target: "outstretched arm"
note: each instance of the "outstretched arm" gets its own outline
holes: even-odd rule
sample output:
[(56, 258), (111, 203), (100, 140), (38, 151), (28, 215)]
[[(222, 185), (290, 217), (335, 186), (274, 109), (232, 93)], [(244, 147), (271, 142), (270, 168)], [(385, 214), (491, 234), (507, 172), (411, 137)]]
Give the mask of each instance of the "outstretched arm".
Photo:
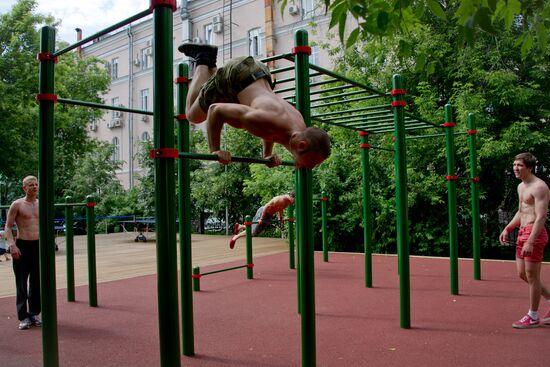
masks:
[(5, 236), (7, 247), (12, 255), (13, 258), (17, 260), (21, 255), (20, 251), (16, 245), (12, 230), (19, 208), (18, 202), (16, 200), (10, 207), (6, 219), (4, 236)]

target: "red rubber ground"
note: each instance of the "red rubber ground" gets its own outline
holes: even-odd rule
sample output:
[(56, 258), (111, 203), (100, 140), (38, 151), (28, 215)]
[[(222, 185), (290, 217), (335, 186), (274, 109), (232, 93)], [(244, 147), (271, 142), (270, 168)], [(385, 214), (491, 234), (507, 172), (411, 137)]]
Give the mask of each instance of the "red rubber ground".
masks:
[[(546, 350), (550, 341), (550, 326), (529, 330), (514, 330), (510, 324), (527, 312), (527, 286), (516, 277), (514, 262), (482, 261), (482, 281), (473, 281), (472, 261), (460, 260), (460, 296), (450, 296), (449, 259), (425, 258), (411, 258), (411, 329), (400, 329), (399, 324), (399, 294), (396, 256), (373, 256), (374, 288), (368, 289), (364, 287), (362, 254), (330, 254), (330, 263), (322, 263), (322, 253), (316, 255), (316, 312), (317, 366), (528, 366), (550, 366)], [(245, 269), (206, 276), (201, 279), (201, 292), (194, 294), (195, 324), (195, 357), (182, 357), (181, 366), (301, 366), (301, 330), (297, 312), (295, 270), (288, 270), (288, 256), (283, 254), (255, 258), (255, 280), (246, 280)], [(60, 366), (88, 367), (159, 366), (156, 278), (152, 275), (137, 278), (98, 284), (98, 308), (87, 307), (87, 287), (79, 287), (76, 292), (78, 303), (67, 303), (65, 289), (57, 292)], [(0, 367), (33, 367), (42, 365), (41, 332), (38, 328), (20, 332), (17, 328), (14, 297), (0, 298)], [(542, 271), (546, 284), (550, 284), (550, 266), (545, 264)], [(546, 312), (550, 305), (541, 301), (541, 312)], [(205, 272), (219, 267), (205, 267)]]

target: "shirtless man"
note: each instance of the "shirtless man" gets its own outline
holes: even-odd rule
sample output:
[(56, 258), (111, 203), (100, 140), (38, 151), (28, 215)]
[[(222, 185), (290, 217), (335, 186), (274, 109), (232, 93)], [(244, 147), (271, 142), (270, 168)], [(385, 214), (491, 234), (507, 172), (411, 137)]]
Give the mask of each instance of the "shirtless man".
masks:
[(320, 129), (306, 126), (302, 116), (293, 106), (274, 93), (270, 72), (266, 66), (252, 57), (241, 57), (231, 60), (220, 69), (216, 69), (217, 46), (186, 43), (179, 46), (178, 50), (195, 61), (195, 70), (186, 101), (186, 116), (191, 123), (207, 122), (208, 143), (210, 151), (218, 156), (220, 163), (227, 164), (232, 160), (229, 152), (220, 150), (221, 131), (224, 123), (236, 128), (242, 128), (263, 140), (263, 158), (271, 160), (270, 167), (281, 165), (281, 160), (272, 153), (274, 142), (283, 145), (293, 156), (297, 168), (312, 168), (323, 162), (330, 153), (330, 141), (326, 132)]
[[(294, 193), (292, 191), (291, 193), (274, 197), (266, 204), (258, 209), (253, 219), (252, 228), (252, 236), (256, 236), (258, 235), (269, 226), (275, 214), (279, 212), (279, 219), (282, 224), (284, 220), (284, 210), (290, 205), (294, 203), (295, 197)], [(246, 236), (246, 226), (236, 223), (234, 227), (234, 235), (230, 241), (230, 248), (233, 249), (236, 242), (239, 238)]]
[(521, 227), (517, 238), (516, 255), (516, 264), (519, 277), (528, 283), (530, 307), (527, 315), (512, 324), (513, 327), (521, 329), (539, 327), (542, 323), (550, 325), (550, 310), (541, 318), (539, 318), (538, 311), (541, 295), (545, 298), (550, 306), (550, 290), (542, 283), (540, 274), (544, 248), (548, 241), (548, 235), (545, 226), (550, 195), (549, 189), (545, 182), (534, 175), (533, 171), (537, 160), (531, 153), (521, 153), (516, 156), (513, 165), (514, 175), (522, 181), (518, 186), (519, 208), (516, 214), (500, 235), (499, 239), (502, 244), (506, 244), (508, 235), (516, 227)]
[[(26, 197), (15, 200), (11, 205), (9, 209), (5, 226), (5, 237), (13, 259), (13, 267), (16, 284), (16, 304), (20, 330), (28, 329), (32, 326), (41, 326), (39, 315), (41, 311), (40, 296), (39, 249), (38, 199), (37, 201), (38, 187), (37, 177), (28, 176), (23, 179), (23, 189)], [(17, 236), (15, 241), (11, 230), (15, 224), (17, 228)]]

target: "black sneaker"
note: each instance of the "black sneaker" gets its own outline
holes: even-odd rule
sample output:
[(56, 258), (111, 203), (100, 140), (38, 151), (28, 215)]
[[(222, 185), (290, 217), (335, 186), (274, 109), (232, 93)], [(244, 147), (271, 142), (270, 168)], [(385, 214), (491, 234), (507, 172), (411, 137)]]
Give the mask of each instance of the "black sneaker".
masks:
[(42, 322), (39, 316), (35, 315), (31, 316), (30, 317), (30, 321), (31, 319), (32, 326), (39, 327), (42, 325)]
[(177, 49), (185, 55), (193, 59), (196, 65), (206, 65), (212, 68), (216, 66), (217, 56), (218, 50), (217, 46), (209, 45), (205, 44), (183, 43)]
[(26, 330), (30, 328), (32, 324), (32, 322), (30, 318), (25, 318), (24, 320), (20, 321), (19, 326), (19, 330)]

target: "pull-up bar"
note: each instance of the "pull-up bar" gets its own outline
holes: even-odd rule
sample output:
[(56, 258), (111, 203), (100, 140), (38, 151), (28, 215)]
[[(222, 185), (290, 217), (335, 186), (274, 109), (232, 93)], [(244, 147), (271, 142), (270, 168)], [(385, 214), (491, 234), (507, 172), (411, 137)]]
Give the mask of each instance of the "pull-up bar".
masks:
[(151, 111), (141, 110), (137, 109), (133, 109), (120, 106), (112, 106), (99, 103), (67, 99), (59, 98), (56, 100), (60, 103), (83, 106), (87, 107), (119, 111), (153, 116), (155, 114)]
[[(219, 157), (215, 154), (207, 154), (187, 152), (179, 152), (179, 158), (186, 159), (218, 161)], [(231, 156), (231, 162), (247, 163), (268, 164), (273, 163), (271, 160), (267, 159), (236, 156)], [(294, 166), (294, 162), (290, 161), (282, 161), (281, 165), (288, 166)]]

